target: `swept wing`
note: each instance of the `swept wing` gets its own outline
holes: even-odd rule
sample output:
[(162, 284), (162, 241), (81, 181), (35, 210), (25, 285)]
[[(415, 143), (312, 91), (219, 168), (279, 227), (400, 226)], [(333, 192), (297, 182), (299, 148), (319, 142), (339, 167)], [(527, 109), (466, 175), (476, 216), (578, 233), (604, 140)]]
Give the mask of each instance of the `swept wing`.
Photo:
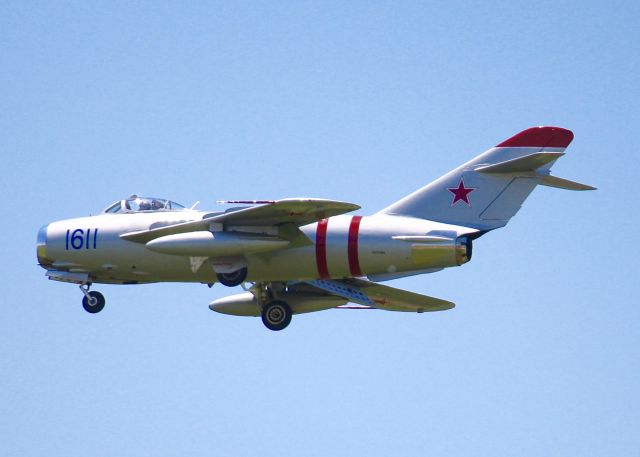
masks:
[(263, 226), (267, 227), (280, 226), (288, 224), (299, 227), (319, 220), (359, 209), (359, 205), (345, 202), (321, 199), (299, 198), (290, 198), (238, 209), (204, 218), (200, 220), (122, 234), (119, 238), (140, 243), (145, 243), (156, 238), (165, 236), (198, 231), (207, 231), (219, 224), (227, 228), (236, 226)]
[(448, 301), (395, 288), (360, 279), (353, 278), (341, 280), (314, 280), (305, 282), (313, 287), (337, 296), (345, 298), (349, 301), (361, 305), (391, 311), (418, 312), (426, 312), (447, 310), (456, 307), (454, 303)]

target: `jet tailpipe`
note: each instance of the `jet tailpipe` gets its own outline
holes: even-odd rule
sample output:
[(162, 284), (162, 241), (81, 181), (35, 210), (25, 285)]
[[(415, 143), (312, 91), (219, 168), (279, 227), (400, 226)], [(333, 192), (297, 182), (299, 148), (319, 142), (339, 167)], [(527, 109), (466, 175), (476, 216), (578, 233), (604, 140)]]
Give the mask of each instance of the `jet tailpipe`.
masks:
[(463, 236), (456, 239), (456, 260), (458, 265), (461, 265), (470, 261), (472, 257), (473, 243), (471, 238)]

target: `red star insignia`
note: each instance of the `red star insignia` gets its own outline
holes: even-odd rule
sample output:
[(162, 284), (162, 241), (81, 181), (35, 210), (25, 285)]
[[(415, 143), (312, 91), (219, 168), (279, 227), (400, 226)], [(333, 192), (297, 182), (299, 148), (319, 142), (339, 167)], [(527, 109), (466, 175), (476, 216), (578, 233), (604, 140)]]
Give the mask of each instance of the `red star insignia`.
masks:
[(464, 182), (463, 178), (461, 178), (459, 184), (457, 188), (448, 188), (449, 191), (454, 194), (454, 198), (451, 206), (454, 206), (458, 201), (462, 201), (471, 207), (468, 194), (472, 192), (478, 188), (466, 188)]

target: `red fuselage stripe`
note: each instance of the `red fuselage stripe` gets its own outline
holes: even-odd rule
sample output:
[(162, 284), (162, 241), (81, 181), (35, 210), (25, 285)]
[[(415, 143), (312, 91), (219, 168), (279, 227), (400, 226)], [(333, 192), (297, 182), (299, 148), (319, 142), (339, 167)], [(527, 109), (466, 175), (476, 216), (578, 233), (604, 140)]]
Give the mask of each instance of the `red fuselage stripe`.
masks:
[(328, 222), (328, 219), (323, 219), (318, 222), (316, 233), (316, 261), (318, 273), (321, 279), (329, 279), (330, 277), (327, 260), (326, 242)]
[(349, 267), (351, 276), (356, 277), (362, 276), (358, 254), (358, 240), (360, 224), (362, 216), (354, 216), (351, 221), (348, 236), (348, 255)]

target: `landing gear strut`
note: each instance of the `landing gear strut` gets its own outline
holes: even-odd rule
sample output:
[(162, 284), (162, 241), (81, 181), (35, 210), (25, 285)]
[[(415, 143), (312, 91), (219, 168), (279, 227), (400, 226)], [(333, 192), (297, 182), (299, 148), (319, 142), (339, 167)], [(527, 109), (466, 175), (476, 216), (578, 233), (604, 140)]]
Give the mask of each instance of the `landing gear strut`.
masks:
[(287, 327), (291, 322), (293, 313), (290, 305), (279, 297), (287, 297), (287, 285), (283, 282), (256, 282), (249, 290), (254, 296), (261, 309), (261, 318), (264, 325), (269, 329), (273, 331), (280, 331)]
[(228, 287), (233, 287), (242, 284), (245, 280), (247, 276), (247, 268), (245, 267), (230, 273), (218, 273), (217, 278), (220, 283)]
[(100, 292), (94, 291), (89, 291), (89, 285), (85, 286), (81, 285), (80, 288), (84, 296), (82, 300), (82, 303), (84, 310), (92, 314), (100, 312), (104, 308), (105, 304), (105, 300), (104, 296)]
[(287, 327), (291, 321), (292, 317), (292, 313), (291, 309), (286, 302), (279, 300), (272, 300), (265, 305), (262, 310), (261, 316), (263, 324), (269, 329), (275, 331), (280, 331)]

